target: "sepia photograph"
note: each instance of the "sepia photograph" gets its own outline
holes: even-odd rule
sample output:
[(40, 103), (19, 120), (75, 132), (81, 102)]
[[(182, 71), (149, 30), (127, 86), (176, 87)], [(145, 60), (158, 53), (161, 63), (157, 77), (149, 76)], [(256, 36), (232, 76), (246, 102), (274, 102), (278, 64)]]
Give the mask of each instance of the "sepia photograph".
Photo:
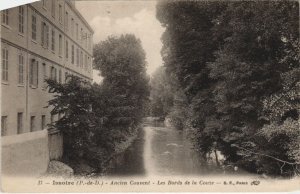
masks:
[(6, 192), (200, 192), (260, 192), (264, 191), (283, 192), (300, 191), (300, 53), (299, 30), (299, 1), (287, 0), (270, 1), (180, 0), (41, 0), (37, 1), (20, 2), (18, 6), (5, 7), (1, 12), (1, 191)]

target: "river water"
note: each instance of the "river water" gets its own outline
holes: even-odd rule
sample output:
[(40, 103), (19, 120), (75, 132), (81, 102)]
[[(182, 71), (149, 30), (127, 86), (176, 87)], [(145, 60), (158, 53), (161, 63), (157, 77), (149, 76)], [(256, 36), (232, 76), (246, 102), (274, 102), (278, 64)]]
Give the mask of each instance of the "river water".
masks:
[(107, 176), (150, 176), (194, 175), (200, 175), (220, 173), (220, 172), (214, 163), (210, 163), (202, 159), (199, 155), (192, 147), (192, 145), (183, 131), (174, 129), (174, 128), (165, 126), (161, 123), (149, 123), (144, 125), (137, 138), (129, 148), (120, 156), (117, 157), (113, 163), (113, 167), (107, 172)]

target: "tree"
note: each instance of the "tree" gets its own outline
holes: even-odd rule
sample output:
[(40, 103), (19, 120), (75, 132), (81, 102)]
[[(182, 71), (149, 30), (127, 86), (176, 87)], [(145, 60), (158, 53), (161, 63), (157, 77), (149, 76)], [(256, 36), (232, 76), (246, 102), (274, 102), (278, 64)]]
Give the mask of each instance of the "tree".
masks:
[(64, 116), (52, 125), (63, 133), (64, 139), (64, 156), (71, 166), (75, 166), (77, 161), (84, 160), (91, 166), (99, 170), (103, 169), (104, 162), (114, 153), (116, 145), (130, 136), (134, 135), (137, 131), (144, 113), (144, 109), (149, 93), (148, 79), (145, 69), (145, 54), (142, 48), (139, 40), (132, 35), (123, 35), (119, 38), (112, 37), (96, 45), (94, 51), (95, 63), (95, 67), (101, 70), (102, 76), (104, 77), (102, 85), (92, 84), (75, 76), (69, 76), (67, 83), (59, 83), (52, 79), (47, 80), (49, 87), (49, 92), (54, 94), (54, 98), (49, 101), (49, 106), (54, 107), (50, 114), (60, 114)]
[[(240, 149), (246, 148), (255, 151), (261, 150), (260, 153), (269, 153), (275, 157), (280, 157), (274, 153), (274, 146), (279, 152), (277, 153), (284, 153), (284, 144), (277, 142), (269, 143), (270, 149), (265, 145), (269, 144), (263, 139), (257, 136), (258, 131), (269, 121), (265, 119), (264, 112), (263, 100), (271, 95), (276, 93), (283, 88), (283, 80), (281, 76), (284, 72), (289, 71), (289, 64), (281, 63), (281, 58), (285, 56), (284, 48), (286, 48), (285, 37), (296, 37), (297, 20), (295, 16), (298, 9), (294, 2), (278, 2), (274, 3), (268, 2), (235, 2), (228, 4), (227, 8), (218, 18), (218, 23), (215, 30), (217, 34), (220, 29), (219, 25), (224, 27), (228, 33), (223, 42), (222, 46), (216, 54), (216, 60), (210, 63), (211, 72), (209, 76), (217, 82), (214, 92), (217, 113), (219, 117), (214, 121), (220, 125), (219, 131), (220, 137), (218, 143), (219, 147), (227, 157), (227, 161), (235, 162), (250, 170), (256, 171), (259, 166), (264, 166), (264, 170), (258, 170), (273, 174), (280, 174), (280, 172), (275, 170), (277, 165), (261, 160), (256, 157), (252, 158), (247, 154), (243, 155), (243, 151)], [(266, 170), (266, 166), (269, 166), (269, 170)]]
[(169, 82), (170, 82), (167, 76), (165, 71), (165, 67), (162, 66), (157, 69), (154, 73), (150, 83), (151, 89), (150, 95), (151, 103), (150, 108), (151, 106), (151, 115), (153, 116), (165, 118), (169, 113), (173, 104), (173, 92)]
[(243, 156), (247, 155), (247, 159), (256, 161), (256, 164), (259, 171), (270, 174), (279, 174), (285, 176), (289, 176), (300, 175), (299, 166), (300, 168), (300, 149), (299, 145), (300, 137), (300, 127), (299, 123), (300, 107), (300, 97), (299, 93), (300, 89), (300, 72), (299, 59), (300, 61), (299, 52), (300, 46), (297, 39), (286, 39), (285, 42), (284, 48), (285, 55), (282, 55), (283, 59), (280, 59), (280, 63), (288, 67), (288, 72), (281, 73), (282, 85), (283, 85), (282, 89), (267, 97), (263, 101), (263, 114), (268, 122), (261, 128), (256, 135), (256, 138), (262, 140), (258, 143), (254, 144), (250, 147), (242, 148), (241, 153)]
[[(291, 117), (283, 125), (272, 122), (266, 115), (266, 110), (275, 113), (274, 107), (267, 109), (264, 105), (264, 101), (272, 100), (275, 96), (286, 96), (284, 74), (299, 68), (299, 6), (298, 2), (281, 1), (277, 2), (231, 2), (163, 1), (157, 5), (157, 17), (166, 29), (162, 39), (164, 44), (162, 54), (168, 76), (173, 74), (178, 81), (182, 90), (187, 98), (187, 108), (191, 108), (191, 125), (195, 130), (196, 146), (203, 155), (211, 152), (216, 149), (220, 150), (225, 157), (227, 163), (234, 163), (252, 171), (258, 171), (273, 174), (284, 174), (278, 168), (276, 162), (272, 162), (262, 159), (267, 155), (277, 158), (281, 155), (290, 163), (295, 163), (294, 159), (284, 154), (288, 145), (297, 148), (294, 144), (296, 140), (286, 133), (284, 141), (275, 141), (280, 135), (274, 138), (274, 142), (267, 142), (268, 133), (260, 132), (264, 128), (279, 131), (281, 127), (289, 125), (290, 130), (296, 128), (295, 121), (288, 121), (299, 114), (299, 110), (290, 110), (281, 114)], [(292, 104), (286, 103), (284, 110), (296, 107), (297, 100)], [(251, 154), (244, 150), (252, 150)], [(256, 154), (260, 151), (259, 159)], [(290, 171), (286, 167), (283, 171)], [(298, 138), (297, 133), (292, 133)]]
[(63, 144), (64, 153), (63, 160), (75, 169), (76, 173), (83, 171), (77, 166), (83, 161), (90, 166), (101, 171), (103, 168), (104, 163), (114, 151), (115, 146), (121, 141), (124, 140), (124, 133), (114, 128), (111, 128), (109, 119), (114, 119), (110, 114), (111, 102), (110, 104), (111, 93), (100, 85), (91, 83), (76, 76), (68, 76), (67, 83), (59, 83), (55, 80), (49, 79), (47, 81), (49, 89), (49, 92), (54, 94), (54, 98), (49, 101), (49, 106), (53, 108), (51, 112), (53, 115), (58, 114), (63, 116), (59, 120), (51, 124), (51, 126), (61, 131), (64, 139)]
[(92, 87), (90, 83), (82, 80), (80, 78), (73, 76), (69, 76), (69, 81), (63, 84), (49, 78), (47, 81), (50, 93), (54, 93), (54, 98), (49, 101), (49, 106), (53, 108), (51, 114), (55, 115), (59, 114), (63, 116), (56, 122), (50, 125), (61, 131), (64, 137), (63, 145), (64, 151), (64, 155), (67, 157), (72, 158), (81, 156), (83, 153), (87, 151), (88, 147), (92, 146), (94, 142), (91, 140), (96, 129), (95, 126), (95, 114), (93, 114), (91, 107), (92, 106), (93, 96), (91, 87)]
[(166, 29), (162, 37), (163, 45), (162, 54), (166, 69), (167, 75), (171, 76), (175, 83), (178, 83), (178, 88), (175, 84), (173, 90), (182, 91), (180, 103), (175, 106), (171, 115), (179, 121), (185, 123), (176, 123), (180, 126), (192, 126), (195, 130), (194, 139), (199, 143), (195, 146), (205, 155), (214, 149), (214, 143), (216, 140), (215, 129), (211, 129), (205, 130), (205, 125), (215, 118), (214, 102), (213, 104), (212, 92), (215, 83), (209, 76), (210, 70), (207, 63), (214, 60), (214, 52), (218, 49), (219, 43), (217, 39), (213, 36), (213, 29), (215, 20), (227, 4), (220, 2), (174, 1), (160, 1), (157, 6), (157, 17)]
[(149, 84), (148, 86), (149, 79), (146, 73), (146, 68), (145, 53), (141, 45), (141, 42), (133, 35), (122, 35), (119, 37), (110, 37), (106, 40), (95, 45), (94, 50), (94, 68), (100, 70), (103, 80), (103, 89), (109, 93), (110, 93), (110, 98), (108, 101), (110, 107), (109, 111), (107, 127), (110, 128), (115, 128), (120, 130), (125, 129), (134, 129), (139, 125), (144, 115), (146, 102), (147, 102), (149, 94)]

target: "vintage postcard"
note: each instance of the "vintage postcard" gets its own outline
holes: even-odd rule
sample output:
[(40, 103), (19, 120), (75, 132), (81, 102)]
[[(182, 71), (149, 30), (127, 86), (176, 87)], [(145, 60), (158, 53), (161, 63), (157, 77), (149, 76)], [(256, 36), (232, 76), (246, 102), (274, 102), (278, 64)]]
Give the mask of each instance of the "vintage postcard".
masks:
[(19, 6), (13, 6), (1, 0), (1, 116), (1, 191), (6, 192), (199, 192), (294, 192), (300, 190), (300, 84), (299, 1), (283, 1), (161, 0), (81, 0), (58, 0), (20, 1)]

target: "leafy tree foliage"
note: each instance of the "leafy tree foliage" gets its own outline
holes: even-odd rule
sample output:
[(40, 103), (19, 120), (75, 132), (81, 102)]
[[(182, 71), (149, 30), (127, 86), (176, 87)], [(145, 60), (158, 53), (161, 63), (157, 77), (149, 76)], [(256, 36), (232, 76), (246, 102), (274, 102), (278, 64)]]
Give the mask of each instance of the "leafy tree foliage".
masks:
[[(211, 2), (195, 3), (194, 1), (184, 2), (183, 1), (169, 2), (164, 1), (159, 3), (157, 7), (157, 17), (167, 29), (162, 38), (164, 44), (162, 54), (165, 63), (167, 74), (172, 76), (179, 84), (179, 91), (183, 92), (186, 103), (181, 103), (181, 106), (177, 106), (173, 112), (177, 118), (180, 118), (179, 113), (185, 113), (180, 117), (186, 119), (187, 111), (192, 110), (193, 114), (188, 116), (190, 122), (184, 122), (182, 126), (193, 126), (197, 132), (193, 135), (197, 141), (206, 143), (196, 145), (198, 149), (204, 153), (210, 152), (214, 147), (214, 140), (216, 142), (217, 134), (215, 129), (211, 129), (205, 130), (205, 124), (215, 118), (215, 107), (213, 103), (212, 93), (214, 82), (209, 76), (209, 69), (207, 63), (214, 60), (214, 53), (218, 47), (218, 43), (213, 34), (214, 20), (221, 12), (225, 5), (221, 2)], [(184, 119), (178, 119), (177, 122), (182, 120)]]
[(63, 133), (64, 141), (64, 156), (69, 159), (78, 160), (79, 158), (84, 159), (92, 166), (101, 170), (103, 163), (114, 151), (116, 144), (135, 134), (137, 131), (144, 113), (144, 109), (149, 93), (148, 79), (145, 69), (145, 55), (139, 40), (132, 35), (123, 35), (119, 38), (113, 37), (96, 45), (94, 50), (95, 66), (101, 73), (104, 78), (102, 85), (92, 84), (75, 76), (69, 76), (67, 83), (59, 83), (52, 79), (47, 80), (49, 87), (49, 92), (54, 94), (54, 98), (49, 101), (49, 106), (53, 107), (52, 114), (59, 114), (63, 115), (61, 119), (51, 125), (58, 129)]
[(161, 66), (163, 67), (158, 68), (154, 73), (150, 83), (151, 88), (150, 97), (151, 104), (150, 107), (151, 107), (150, 112), (151, 116), (153, 116), (165, 118), (170, 111), (172, 106), (173, 106), (173, 101), (174, 95), (172, 90), (170, 81), (167, 76), (165, 71), (165, 67)]
[(107, 40), (95, 45), (94, 50), (94, 68), (100, 70), (102, 78), (103, 76), (103, 88), (111, 93), (110, 106), (110, 113), (109, 124), (111, 128), (118, 126), (118, 128), (135, 128), (140, 122), (144, 115), (145, 107), (145, 103), (147, 102), (149, 94), (149, 84), (148, 86), (149, 79), (146, 73), (146, 68), (145, 53), (141, 45), (141, 42), (133, 35), (122, 35), (119, 37), (109, 37)]
[(173, 124), (174, 128), (181, 130), (186, 127), (188, 127), (190, 116), (190, 112), (186, 96), (180, 87), (178, 81), (172, 76), (167, 74), (166, 67), (162, 66), (163, 67), (158, 68), (154, 74), (151, 80), (150, 110), (151, 110), (150, 115), (153, 116), (159, 117), (162, 119), (166, 119)]
[(52, 123), (52, 126), (61, 131), (64, 137), (64, 153), (70, 157), (81, 155), (92, 143), (91, 139), (96, 130), (95, 125), (95, 116), (91, 110), (92, 100), (93, 102), (92, 87), (89, 82), (82, 81), (79, 77), (70, 76), (69, 81), (64, 84), (59, 83), (55, 80), (49, 79), (47, 81), (50, 93), (54, 93), (54, 98), (49, 101), (49, 106), (54, 107), (50, 114), (59, 114), (63, 115), (61, 119), (54, 123)]
[[(192, 109), (190, 124), (195, 130), (196, 147), (204, 155), (218, 149), (225, 155), (227, 163), (235, 163), (252, 171), (273, 174), (292, 174), (297, 171), (294, 164), (299, 164), (297, 160), (299, 147), (295, 145), (300, 134), (295, 129), (300, 126), (296, 124), (299, 119), (299, 103), (297, 89), (298, 80), (295, 72), (299, 71), (299, 6), (298, 2), (279, 1), (279, 2), (260, 1), (234, 2), (163, 1), (157, 5), (157, 17), (166, 29), (162, 38), (164, 45), (162, 53), (168, 75), (174, 75), (187, 99), (187, 108)], [(266, 106), (275, 100), (278, 105), (274, 106)], [(286, 85), (293, 85), (292, 89), (288, 90)], [(274, 122), (275, 117), (282, 122)], [(281, 167), (289, 163), (294, 165)], [(271, 135), (273, 141), (268, 141)]]

